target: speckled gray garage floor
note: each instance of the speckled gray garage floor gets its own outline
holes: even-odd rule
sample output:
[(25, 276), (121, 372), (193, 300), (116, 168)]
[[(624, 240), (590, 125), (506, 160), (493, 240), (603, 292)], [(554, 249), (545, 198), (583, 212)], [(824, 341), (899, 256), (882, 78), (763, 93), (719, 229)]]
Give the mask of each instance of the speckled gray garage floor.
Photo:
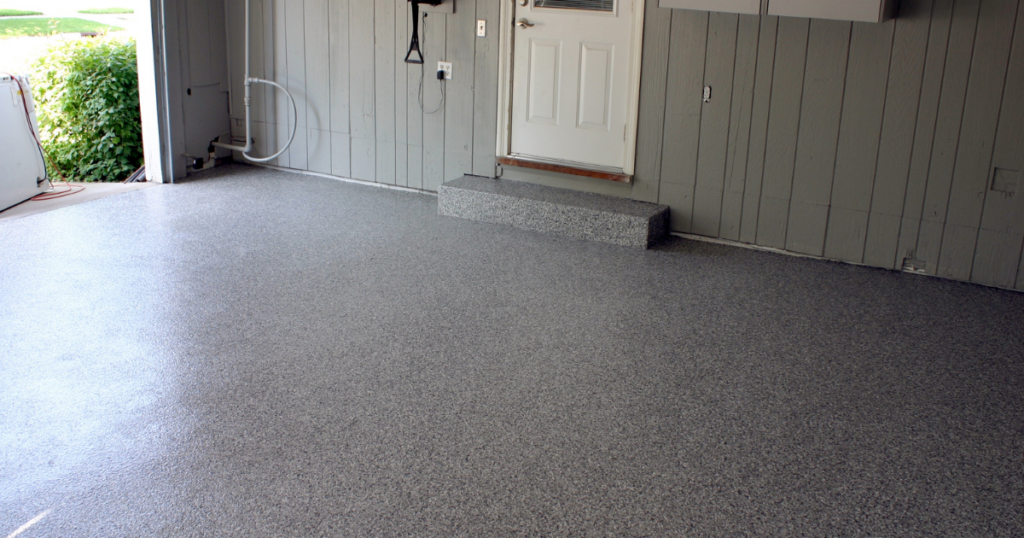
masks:
[(19, 537), (184, 537), (797, 536), (1023, 536), (1024, 527), (1024, 295), (890, 272), (676, 240), (654, 252), (594, 244), (436, 216), (435, 198), (235, 165), (184, 184), (148, 189), (0, 224), (0, 537), (47, 513)]

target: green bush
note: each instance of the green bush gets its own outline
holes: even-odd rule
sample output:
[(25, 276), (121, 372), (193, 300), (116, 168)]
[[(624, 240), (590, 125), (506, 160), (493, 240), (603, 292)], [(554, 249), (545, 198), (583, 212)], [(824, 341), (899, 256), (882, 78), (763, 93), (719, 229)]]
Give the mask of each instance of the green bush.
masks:
[(55, 46), (37, 61), (33, 84), (33, 92), (36, 99), (41, 139), (46, 152), (69, 181), (121, 181), (142, 165), (143, 159), (135, 41), (105, 38), (73, 41)]

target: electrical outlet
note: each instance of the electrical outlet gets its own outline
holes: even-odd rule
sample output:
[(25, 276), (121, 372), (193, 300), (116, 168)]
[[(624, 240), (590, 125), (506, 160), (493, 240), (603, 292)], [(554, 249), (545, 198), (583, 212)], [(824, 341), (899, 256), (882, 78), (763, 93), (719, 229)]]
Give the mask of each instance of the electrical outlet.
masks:
[(452, 71), (452, 62), (444, 62), (438, 61), (438, 71), (444, 71), (445, 75), (445, 79), (450, 80), (453, 78)]
[(477, 20), (477, 37), (482, 37), (480, 38), (486, 37), (486, 20)]

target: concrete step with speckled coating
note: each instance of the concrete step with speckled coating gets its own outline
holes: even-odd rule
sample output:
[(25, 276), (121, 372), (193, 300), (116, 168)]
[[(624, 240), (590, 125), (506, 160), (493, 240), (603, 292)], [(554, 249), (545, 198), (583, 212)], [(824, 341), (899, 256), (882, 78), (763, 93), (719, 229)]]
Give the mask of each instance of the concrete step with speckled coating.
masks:
[(438, 210), (441, 215), (511, 226), (528, 230), (631, 247), (649, 248), (669, 232), (669, 207), (604, 195), (587, 193), (538, 185), (517, 181), (465, 176), (443, 184), (438, 191)]

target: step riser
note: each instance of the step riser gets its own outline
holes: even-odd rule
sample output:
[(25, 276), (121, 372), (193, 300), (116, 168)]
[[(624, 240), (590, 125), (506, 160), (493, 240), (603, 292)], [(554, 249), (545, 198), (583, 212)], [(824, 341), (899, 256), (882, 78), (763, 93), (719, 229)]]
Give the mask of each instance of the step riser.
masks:
[[(581, 193), (572, 193), (582, 200), (599, 202), (602, 206), (600, 210), (574, 204), (556, 203), (542, 200), (547, 195), (564, 200), (568, 191), (526, 184), (518, 184), (504, 192), (483, 192), (478, 188), (494, 188), (489, 182), (498, 183), (493, 180), (477, 178), (466, 178), (442, 185), (438, 192), (438, 208), (441, 215), (510, 226), (522, 229), (585, 240), (639, 248), (648, 248), (668, 233), (668, 207), (644, 204), (641, 211), (637, 210), (637, 202)], [(632, 207), (631, 214), (615, 212), (615, 206), (628, 204)], [(502, 181), (503, 187), (515, 182)]]

